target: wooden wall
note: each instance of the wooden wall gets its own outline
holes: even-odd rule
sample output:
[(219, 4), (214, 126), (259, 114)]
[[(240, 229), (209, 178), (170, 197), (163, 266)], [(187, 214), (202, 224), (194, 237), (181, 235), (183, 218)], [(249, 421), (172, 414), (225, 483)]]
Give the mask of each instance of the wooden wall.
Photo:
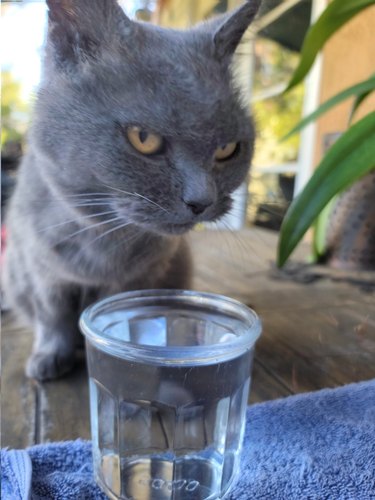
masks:
[[(322, 72), (320, 96), (320, 102), (323, 102), (340, 91), (368, 77), (375, 72), (375, 7), (371, 7), (364, 10), (338, 32), (334, 36), (326, 45), (323, 52)], [(346, 131), (352, 102), (351, 98), (328, 112), (318, 121), (315, 148), (314, 162), (316, 166), (322, 155), (324, 148), (324, 139), (326, 135)], [(375, 110), (375, 96), (374, 94), (363, 102), (354, 119), (358, 120), (371, 110)]]

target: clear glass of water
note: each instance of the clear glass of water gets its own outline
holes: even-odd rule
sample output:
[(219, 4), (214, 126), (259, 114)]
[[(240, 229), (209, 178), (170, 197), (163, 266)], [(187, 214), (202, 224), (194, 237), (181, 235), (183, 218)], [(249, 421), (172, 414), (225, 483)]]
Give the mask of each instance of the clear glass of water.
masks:
[(224, 497), (234, 482), (238, 472), (249, 389), (254, 345), (261, 332), (260, 320), (254, 312), (237, 301), (222, 296), (188, 291), (164, 290), (146, 290), (120, 294), (98, 302), (85, 310), (81, 316), (80, 327), (86, 338), (89, 377), (94, 470), (97, 483), (110, 499), (145, 500), (210, 500)]

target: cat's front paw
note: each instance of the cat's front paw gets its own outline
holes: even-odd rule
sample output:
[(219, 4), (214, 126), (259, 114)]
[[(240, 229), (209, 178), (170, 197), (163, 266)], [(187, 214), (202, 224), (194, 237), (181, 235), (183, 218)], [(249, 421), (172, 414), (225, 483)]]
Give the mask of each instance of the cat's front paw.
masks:
[(29, 357), (26, 366), (25, 372), (27, 377), (35, 379), (39, 381), (43, 381), (57, 378), (71, 371), (75, 363), (74, 354), (70, 353), (48, 352), (50, 353), (40, 352), (36, 352)]

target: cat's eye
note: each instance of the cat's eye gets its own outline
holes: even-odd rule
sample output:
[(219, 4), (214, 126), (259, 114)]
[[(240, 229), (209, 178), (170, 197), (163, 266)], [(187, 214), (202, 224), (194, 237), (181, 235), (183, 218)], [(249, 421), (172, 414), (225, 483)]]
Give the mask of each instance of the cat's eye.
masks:
[(232, 157), (237, 150), (238, 144), (239, 143), (232, 142), (217, 148), (214, 154), (215, 159), (218, 161), (223, 161), (227, 160)]
[(159, 153), (163, 148), (163, 138), (159, 135), (137, 126), (132, 126), (127, 128), (127, 136), (131, 144), (136, 150), (145, 155), (150, 155)]

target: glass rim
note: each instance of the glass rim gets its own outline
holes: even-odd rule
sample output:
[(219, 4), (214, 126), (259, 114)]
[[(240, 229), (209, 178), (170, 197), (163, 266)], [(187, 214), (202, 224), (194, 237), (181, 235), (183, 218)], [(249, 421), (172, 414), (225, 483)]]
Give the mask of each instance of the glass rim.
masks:
[[(119, 293), (97, 301), (86, 308), (80, 315), (79, 326), (86, 339), (97, 348), (114, 356), (137, 361), (145, 361), (153, 363), (166, 365), (175, 364), (184, 365), (193, 363), (203, 364), (212, 363), (237, 357), (254, 346), (261, 333), (261, 321), (256, 312), (241, 302), (223, 295), (191, 290), (167, 289), (146, 289)], [(114, 338), (100, 331), (94, 324), (95, 317), (105, 312), (107, 307), (119, 305), (117, 310), (121, 310), (121, 305), (126, 305), (125, 309), (130, 310), (136, 303), (145, 302), (144, 307), (155, 305), (154, 300), (162, 300), (193, 305), (198, 300), (197, 304), (211, 312), (219, 311), (223, 314), (232, 313), (232, 317), (244, 324), (240, 335), (228, 342), (207, 345), (189, 346), (159, 346), (135, 343)], [(111, 308), (116, 311), (116, 306)]]

